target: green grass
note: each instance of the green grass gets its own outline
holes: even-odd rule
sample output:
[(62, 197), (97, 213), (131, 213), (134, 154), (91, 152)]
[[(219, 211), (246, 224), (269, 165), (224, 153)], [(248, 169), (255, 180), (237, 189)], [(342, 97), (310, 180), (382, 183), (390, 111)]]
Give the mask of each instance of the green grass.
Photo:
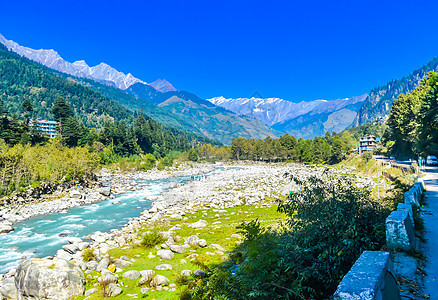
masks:
[[(233, 250), (241, 240), (230, 236), (238, 231), (235, 227), (243, 222), (248, 222), (258, 218), (265, 226), (277, 226), (285, 219), (285, 215), (276, 211), (277, 206), (273, 198), (267, 198), (265, 203), (269, 203), (271, 207), (244, 206), (228, 208), (226, 213), (214, 212), (212, 208), (185, 215), (189, 219), (185, 221), (162, 221), (155, 225), (142, 228), (138, 233), (140, 238), (147, 231), (166, 231), (179, 223), (182, 227), (174, 232), (174, 237), (181, 236), (180, 240), (177, 244), (182, 245), (185, 238), (195, 234), (201, 239), (205, 239), (209, 245), (218, 244), (226, 250), (222, 253), (215, 249), (207, 248), (188, 249), (186, 253), (178, 254), (171, 260), (162, 260), (158, 256), (150, 259), (146, 256), (151, 252), (156, 255), (157, 250), (153, 248), (146, 248), (142, 246), (118, 248), (110, 250), (111, 258), (118, 258), (123, 255), (136, 260), (132, 265), (124, 269), (119, 275), (119, 283), (123, 281), (123, 294), (113, 299), (133, 299), (127, 294), (137, 294), (138, 299), (179, 299), (179, 293), (188, 287), (178, 279), (182, 270), (189, 269), (193, 272), (198, 269), (200, 265), (211, 267), (220, 263), (228, 257), (227, 252)], [(170, 284), (177, 284), (176, 291), (151, 291), (146, 295), (139, 294), (141, 288), (137, 284), (139, 279), (131, 280), (120, 277), (125, 272), (131, 270), (151, 270), (155, 271), (155, 275), (159, 274), (167, 277)], [(209, 225), (203, 228), (195, 229), (187, 226), (201, 219), (208, 221)], [(97, 278), (87, 279), (86, 290), (92, 288), (97, 281), (98, 272), (94, 272), (90, 275)], [(155, 270), (158, 264), (171, 264), (174, 269), (163, 271)], [(89, 299), (104, 299), (101, 292), (89, 295)], [(180, 259), (185, 259), (187, 263), (180, 263)], [(194, 276), (190, 276), (188, 280), (193, 280)], [(83, 296), (75, 299), (85, 299)]]

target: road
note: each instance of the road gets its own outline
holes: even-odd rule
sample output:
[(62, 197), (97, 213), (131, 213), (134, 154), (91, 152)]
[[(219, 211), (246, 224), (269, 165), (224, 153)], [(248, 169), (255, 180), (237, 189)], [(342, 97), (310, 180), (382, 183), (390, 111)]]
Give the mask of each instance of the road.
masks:
[(422, 215), (424, 221), (425, 231), (424, 237), (427, 241), (423, 246), (423, 253), (427, 259), (425, 267), (426, 276), (424, 278), (425, 293), (431, 296), (431, 299), (438, 299), (438, 167), (427, 166), (426, 171), (427, 175), (424, 179), (427, 189), (425, 193), (425, 206)]

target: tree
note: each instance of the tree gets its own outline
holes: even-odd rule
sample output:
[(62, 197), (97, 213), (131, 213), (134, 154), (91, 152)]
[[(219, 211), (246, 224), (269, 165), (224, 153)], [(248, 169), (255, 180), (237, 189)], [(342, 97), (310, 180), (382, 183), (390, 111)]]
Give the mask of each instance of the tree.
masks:
[(32, 105), (30, 101), (27, 99), (25, 99), (22, 104), (22, 106), (25, 112), (25, 124), (27, 125), (29, 124), (29, 120), (32, 116), (33, 110), (34, 110)]
[(56, 121), (59, 122), (59, 131), (62, 136), (63, 128), (63, 124), (69, 117), (73, 117), (74, 116), (73, 111), (71, 107), (68, 102), (67, 103), (63, 97), (58, 97), (54, 102), (52, 109), (52, 114), (53, 112)]

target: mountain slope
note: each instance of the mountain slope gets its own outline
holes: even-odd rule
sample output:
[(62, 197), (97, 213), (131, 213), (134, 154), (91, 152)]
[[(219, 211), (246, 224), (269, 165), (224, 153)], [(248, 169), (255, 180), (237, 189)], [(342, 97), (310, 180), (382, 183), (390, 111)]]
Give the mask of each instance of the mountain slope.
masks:
[(322, 104), (306, 114), (301, 115), (293, 119), (280, 123), (274, 125), (273, 128), (289, 133), (298, 138), (313, 138), (316, 136), (324, 136), (327, 131), (332, 132), (334, 131), (339, 133), (348, 127), (353, 121), (361, 107), (367, 95), (357, 97), (353, 97), (347, 100), (341, 99), (325, 102), (327, 103)]
[(187, 131), (214, 139), (226, 144), (230, 144), (233, 138), (242, 137), (260, 139), (264, 139), (266, 136), (277, 137), (282, 133), (269, 127), (257, 120), (236, 114), (202, 99), (193, 94), (183, 91), (161, 93), (148, 86), (140, 84), (136, 84), (124, 91), (115, 88), (100, 84), (90, 80), (79, 78), (73, 79), (81, 83), (126, 106), (138, 110), (143, 110), (145, 113), (161, 123), (173, 126)]
[[(99, 82), (114, 86), (124, 90), (134, 84), (139, 83), (147, 85), (147, 83), (135, 77), (130, 73), (126, 74), (118, 71), (105, 63), (101, 63), (97, 66), (91, 67), (83, 60), (78, 61), (71, 63), (65, 60), (55, 51), (51, 49), (49, 50), (42, 49), (36, 50), (26, 47), (21, 46), (17, 43), (11, 40), (7, 40), (4, 36), (0, 34), (0, 43), (4, 44), (8, 49), (20, 55), (37, 62), (49, 68), (78, 77), (88, 78)], [(160, 79), (150, 84), (155, 88), (164, 92), (177, 90), (168, 82)]]
[(215, 97), (207, 100), (216, 105), (217, 105), (241, 115), (249, 116), (259, 120), (270, 126), (277, 123), (283, 122), (287, 120), (292, 119), (298, 116), (306, 113), (325, 102), (325, 100), (317, 100), (306, 102), (295, 103), (278, 98), (254, 98), (256, 97), (248, 98), (236, 98), (238, 99), (219, 97)]
[(407, 93), (413, 91), (419, 84), (422, 78), (430, 71), (438, 71), (438, 56), (428, 63), (415, 71), (411, 74), (400, 79), (389, 82), (386, 85), (375, 88), (371, 91), (360, 110), (352, 125), (355, 126), (361, 125), (377, 119), (377, 118), (388, 114), (392, 106), (393, 99), (397, 97), (401, 93)]

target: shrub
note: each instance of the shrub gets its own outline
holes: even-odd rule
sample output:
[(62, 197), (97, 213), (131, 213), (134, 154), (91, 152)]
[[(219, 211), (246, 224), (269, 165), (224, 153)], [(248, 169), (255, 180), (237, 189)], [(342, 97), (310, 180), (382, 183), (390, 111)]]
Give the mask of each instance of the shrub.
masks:
[(284, 212), (288, 217), (286, 226), (276, 230), (262, 228), (258, 220), (238, 226), (245, 237), (244, 242), (235, 249), (228, 260), (218, 267), (211, 270), (206, 278), (200, 281), (190, 292), (192, 299), (328, 299), (334, 292), (338, 284), (364, 250), (379, 250), (385, 243), (385, 230), (384, 221), (389, 212), (382, 208), (379, 203), (372, 199), (370, 191), (363, 188), (356, 187), (352, 178), (340, 177), (320, 179), (313, 177), (304, 183), (292, 178), (301, 188), (301, 192), (292, 194), (285, 200), (279, 202), (279, 211)]
[(167, 240), (157, 231), (149, 231), (144, 234), (143, 233), (142, 239), (140, 243), (140, 246), (148, 248), (155, 247), (153, 246), (158, 245), (163, 243)]
[(87, 248), (82, 251), (81, 255), (84, 262), (88, 262), (94, 259), (95, 257), (93, 248)]

